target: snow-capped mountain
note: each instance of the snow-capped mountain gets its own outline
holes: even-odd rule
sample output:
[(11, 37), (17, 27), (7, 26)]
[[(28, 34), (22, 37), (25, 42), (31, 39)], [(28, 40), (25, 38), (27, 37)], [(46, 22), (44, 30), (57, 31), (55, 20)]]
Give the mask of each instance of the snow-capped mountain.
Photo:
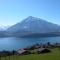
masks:
[(4, 27), (0, 27), (0, 31), (4, 31), (5, 30)]
[(60, 26), (59, 25), (48, 22), (42, 19), (30, 16), (29, 17), (25, 19), (21, 22), (14, 25), (7, 29), (7, 31), (15, 34), (16, 32), (16, 35), (28, 34), (35, 33), (33, 34), (38, 33), (42, 33), (40, 34), (45, 33), (43, 34), (47, 33), (58, 32), (60, 31)]
[(9, 28), (7, 27), (9, 26), (6, 26), (0, 25), (0, 31), (4, 31)]

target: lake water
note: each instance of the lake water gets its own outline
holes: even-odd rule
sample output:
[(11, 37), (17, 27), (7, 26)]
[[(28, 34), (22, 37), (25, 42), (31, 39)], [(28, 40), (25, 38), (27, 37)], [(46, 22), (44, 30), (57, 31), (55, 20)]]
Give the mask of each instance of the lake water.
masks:
[(36, 38), (19, 38), (13, 37), (9, 37), (7, 38), (0, 38), (0, 50), (11, 50), (15, 49), (16, 50), (20, 48), (23, 48), (28, 47), (34, 44), (39, 43), (39, 44), (42, 43), (48, 43), (46, 42), (57, 43), (55, 42), (60, 43), (60, 37), (48, 37)]

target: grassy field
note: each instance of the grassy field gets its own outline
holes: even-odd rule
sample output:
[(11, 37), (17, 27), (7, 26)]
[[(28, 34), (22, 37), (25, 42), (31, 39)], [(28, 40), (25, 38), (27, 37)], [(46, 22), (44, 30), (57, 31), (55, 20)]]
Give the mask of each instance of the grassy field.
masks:
[(60, 60), (60, 50), (56, 48), (55, 49), (51, 49), (52, 52), (43, 54), (32, 54), (20, 56), (12, 56), (8, 57), (4, 58), (6, 57), (0, 59), (1, 60)]

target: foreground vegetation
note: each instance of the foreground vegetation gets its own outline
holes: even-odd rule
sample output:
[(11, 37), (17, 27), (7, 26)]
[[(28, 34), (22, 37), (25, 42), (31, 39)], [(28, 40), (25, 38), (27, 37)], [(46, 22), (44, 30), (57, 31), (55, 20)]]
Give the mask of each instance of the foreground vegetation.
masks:
[(12, 56), (2, 57), (0, 60), (60, 60), (60, 49), (59, 48), (55, 48), (50, 50), (52, 51), (50, 53), (38, 54), (37, 53), (25, 55), (16, 55)]

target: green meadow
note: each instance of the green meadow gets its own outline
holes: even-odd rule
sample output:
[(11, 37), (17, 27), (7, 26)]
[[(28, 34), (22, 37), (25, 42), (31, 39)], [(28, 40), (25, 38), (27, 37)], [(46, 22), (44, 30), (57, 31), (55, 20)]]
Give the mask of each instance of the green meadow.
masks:
[(23, 55), (17, 55), (5, 57), (1, 57), (1, 59), (0, 60), (60, 60), (60, 49), (56, 48), (53, 49), (52, 48), (50, 53), (38, 54), (37, 53), (33, 54)]

